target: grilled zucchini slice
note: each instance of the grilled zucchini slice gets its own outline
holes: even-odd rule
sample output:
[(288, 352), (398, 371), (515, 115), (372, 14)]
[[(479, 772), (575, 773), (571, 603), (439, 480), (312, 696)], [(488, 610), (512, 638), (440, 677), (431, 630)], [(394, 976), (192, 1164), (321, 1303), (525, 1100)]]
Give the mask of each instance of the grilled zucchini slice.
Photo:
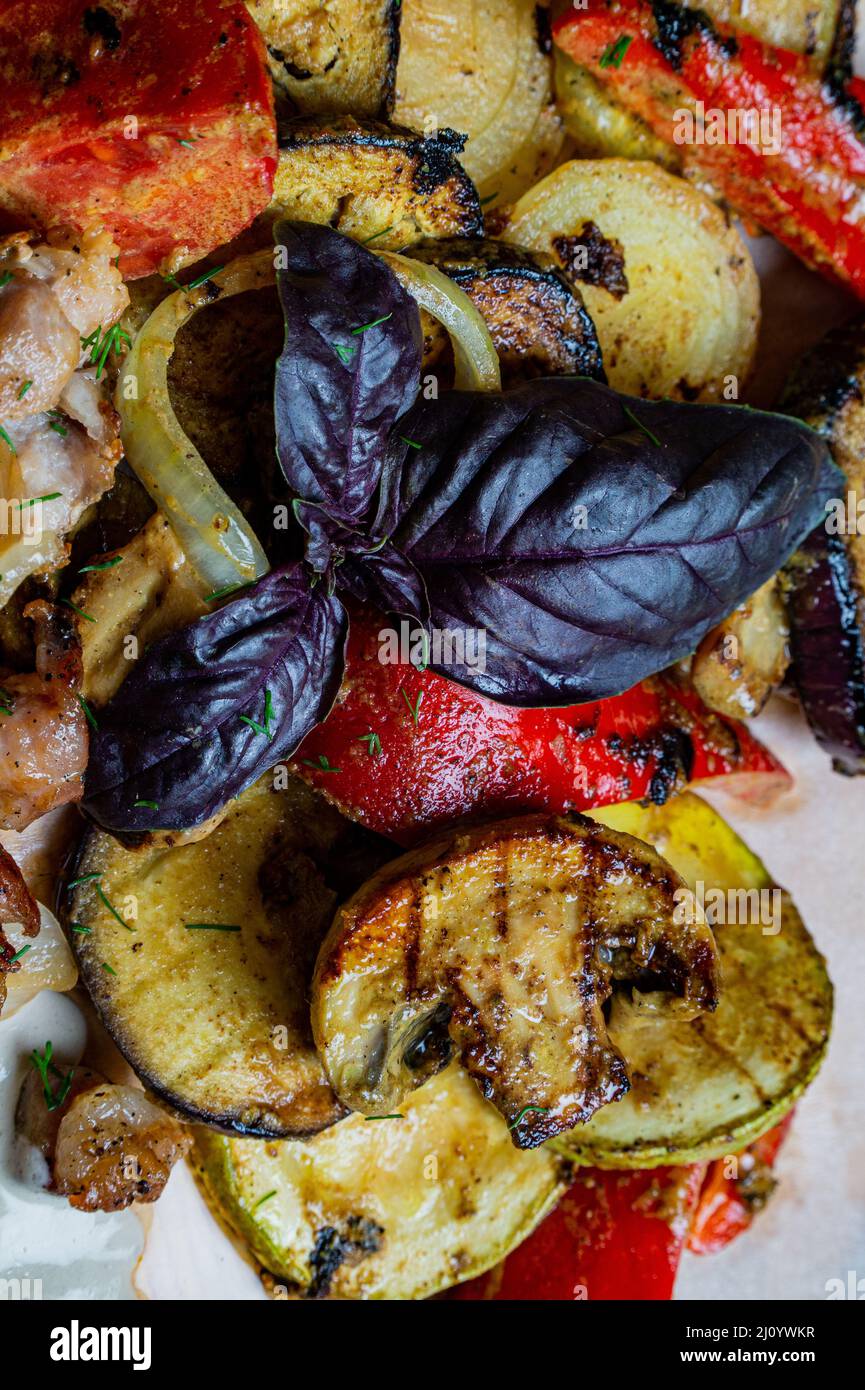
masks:
[(401, 52), (397, 71), (394, 119), (417, 131), (450, 126), (468, 135), (462, 162), (490, 206), (508, 204), (553, 168), (563, 146), (564, 130), (553, 101), (549, 26), (546, 8), (532, 0), (402, 0)]
[[(578, 290), (572, 286), (551, 259), (495, 239), (444, 238), (424, 240), (411, 249), (410, 256), (437, 266), (460, 286), (480, 311), (489, 330), (500, 361), (503, 385), (508, 386), (538, 376), (575, 374), (604, 380), (602, 358), (595, 328)], [(432, 327), (430, 351), (425, 354), (424, 369), (436, 365), (447, 350), (447, 337), (443, 329)]]
[(651, 846), (579, 816), (530, 815), (444, 836), (389, 863), (339, 909), (319, 955), (312, 984), (312, 1031), (334, 1091), (349, 1108), (368, 1114), (395, 1108), (454, 1054), (508, 1121), (515, 1145), (529, 1149), (567, 1130), (627, 1092), (627, 1055), (609, 1044), (603, 1010), (615, 982), (641, 980), (664, 1016), (713, 1009), (718, 995), (714, 938), (700, 913), (686, 913), (687, 887)]
[(739, 396), (750, 371), (756, 347), (760, 302), (759, 282), (746, 245), (718, 207), (698, 190), (649, 161), (612, 160), (575, 160), (561, 166), (518, 201), (504, 234), (508, 241), (551, 256), (579, 286), (596, 327), (610, 385), (627, 394), (649, 398), (720, 400), (733, 379)]
[(399, 43), (400, 0), (245, 0), (264, 38), (278, 105), (284, 104), (292, 114), (349, 114), (359, 117), (384, 115), (391, 105)]
[(304, 119), (290, 122), (281, 132), (279, 159), (269, 217), (282, 216), (329, 225), (376, 250), (401, 250), (425, 236), (482, 236), (483, 217), (477, 191), (457, 159), (464, 139), (449, 129), (428, 137), (379, 123), (343, 117), (327, 121)]
[(376, 838), (352, 826), (297, 778), (278, 791), (268, 775), (242, 794), (207, 838), (171, 847), (148, 843), (128, 849), (97, 828), (87, 832), (72, 870), (65, 914), (83, 980), (105, 1027), (147, 1088), (188, 1119), (238, 1133), (264, 1136), (307, 1135), (335, 1122), (344, 1112), (328, 1084), (311, 1039), (307, 990), (316, 952), (336, 905), (387, 852)]
[(253, 1257), (288, 1296), (402, 1300), (426, 1298), (487, 1270), (521, 1242), (559, 1199), (567, 1170), (560, 1157), (544, 1150), (523, 1154), (512, 1147), (505, 1124), (460, 1068), (451, 1067), (403, 1103), (399, 1117), (368, 1120), (354, 1115), (307, 1142), (265, 1143), (198, 1132), (194, 1156), (205, 1194), (227, 1226), (247, 1242)]
[(608, 1106), (555, 1144), (577, 1163), (609, 1168), (644, 1168), (664, 1164), (687, 1164), (738, 1152), (776, 1124), (787, 1113), (818, 1070), (828, 1042), (832, 1009), (832, 988), (824, 962), (787, 894), (776, 888), (761, 862), (717, 813), (696, 795), (686, 792), (660, 807), (631, 803), (593, 812), (594, 820), (652, 843), (695, 891), (702, 883), (707, 915), (713, 922), (721, 963), (721, 993), (717, 1011), (691, 1021), (667, 1021), (645, 1007), (646, 998), (615, 995), (608, 1024), (610, 1039), (628, 1061), (632, 1091), (616, 1104)]

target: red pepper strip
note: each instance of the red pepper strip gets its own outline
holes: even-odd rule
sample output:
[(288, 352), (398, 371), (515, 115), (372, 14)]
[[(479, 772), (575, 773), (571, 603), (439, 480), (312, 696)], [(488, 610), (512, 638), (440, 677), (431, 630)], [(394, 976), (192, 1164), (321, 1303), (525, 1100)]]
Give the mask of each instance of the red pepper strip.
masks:
[(554, 1212), (499, 1267), (450, 1291), (447, 1297), (458, 1300), (570, 1301), (575, 1300), (626, 1300), (661, 1301), (670, 1299), (683, 1246), (700, 1190), (705, 1165), (625, 1173), (587, 1169), (581, 1172)]
[(325, 793), (350, 817), (407, 845), (431, 829), (466, 817), (578, 810), (646, 797), (661, 803), (682, 782), (727, 776), (728, 786), (754, 799), (768, 799), (791, 784), (785, 769), (741, 724), (708, 711), (694, 691), (666, 675), (642, 683), (617, 698), (562, 708), (514, 708), (483, 698), (453, 681), (406, 664), (381, 664), (378, 634), (386, 621), (373, 613), (352, 612), (344, 688), (330, 716), (307, 737), (295, 757), (294, 768)]
[(5, 74), (0, 116), (0, 226), (106, 225), (122, 251), (119, 267), (126, 279), (148, 274), (179, 258), (187, 264), (237, 235), (269, 203), (276, 163), (276, 137), (272, 89), (262, 37), (241, 0), (150, 0), (146, 3), (100, 6), (85, 0), (0, 0), (0, 69)]
[[(757, 222), (811, 266), (839, 279), (865, 297), (865, 145), (858, 135), (854, 95), (863, 93), (862, 83), (852, 85), (843, 96), (835, 95), (810, 72), (807, 58), (710, 23), (706, 17), (676, 4), (653, 5), (644, 0), (588, 0), (587, 7), (561, 17), (553, 26), (556, 44), (610, 87), (618, 99), (644, 119), (658, 136), (675, 145), (687, 165), (703, 174), (736, 210)], [(767, 125), (761, 149), (736, 141), (727, 124), (721, 130), (732, 143), (695, 143), (682, 121), (682, 112), (691, 113), (700, 132), (697, 103), (702, 103), (704, 140), (713, 133), (712, 113), (765, 112)]]
[(711, 1254), (721, 1250), (748, 1227), (772, 1189), (769, 1173), (791, 1125), (793, 1114), (792, 1110), (783, 1121), (738, 1155), (738, 1177), (727, 1176), (730, 1170), (730, 1158), (721, 1158), (709, 1164), (687, 1242), (687, 1250), (699, 1254)]

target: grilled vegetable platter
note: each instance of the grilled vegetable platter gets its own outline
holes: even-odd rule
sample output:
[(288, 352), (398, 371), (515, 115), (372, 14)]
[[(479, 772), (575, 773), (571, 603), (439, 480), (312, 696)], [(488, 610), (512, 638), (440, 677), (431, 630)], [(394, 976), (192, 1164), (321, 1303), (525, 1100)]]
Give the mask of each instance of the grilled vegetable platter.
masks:
[[(276, 1300), (670, 1300), (682, 1252), (715, 1254), (750, 1226), (776, 1186), (773, 1164), (829, 1045), (834, 1001), (820, 931), (703, 793), (725, 790), (751, 819), (776, 815), (794, 780), (751, 723), (773, 698), (824, 748), (827, 777), (865, 773), (865, 522), (860, 498), (865, 427), (865, 88), (853, 72), (855, 3), (552, 3), (523, 0), (39, 0), (0, 0), (0, 1091), (0, 1250), (6, 1188), (60, 1233), (69, 1208), (125, 1223), (186, 1164), (219, 1225)], [(759, 231), (829, 282), (845, 314), (771, 398), (757, 387), (767, 348), (753, 248)]]

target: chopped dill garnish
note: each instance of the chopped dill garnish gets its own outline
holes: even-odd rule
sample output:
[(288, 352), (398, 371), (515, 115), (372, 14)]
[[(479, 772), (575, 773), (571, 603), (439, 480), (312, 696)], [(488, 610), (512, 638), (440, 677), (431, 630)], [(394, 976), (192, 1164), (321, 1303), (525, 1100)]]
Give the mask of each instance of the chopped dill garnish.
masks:
[(80, 693), (76, 693), (78, 701), (84, 713), (88, 724), (94, 731), (98, 731), (98, 723), (87, 701)]
[[(73, 1067), (64, 1075), (53, 1061), (53, 1045), (50, 1040), (45, 1043), (43, 1054), (35, 1048), (29, 1055), (28, 1059), (41, 1078), (46, 1107), (50, 1111), (57, 1109), (65, 1102), (70, 1090), (74, 1072)], [(56, 1089), (52, 1088), (50, 1077), (57, 1078), (58, 1084)]]
[(400, 687), (400, 692), (412, 716), (414, 725), (418, 726), (420, 708), (423, 696), (423, 691), (419, 691), (415, 705), (413, 705), (407, 693), (403, 687)]
[(367, 751), (370, 756), (377, 756), (381, 753), (382, 747), (380, 737), (377, 732), (371, 731), (369, 733), (359, 736), (358, 741), (367, 742)]
[(383, 316), (351, 330), (352, 334), (356, 336), (364, 333), (371, 329), (384, 323), (392, 318), (392, 311)]
[(105, 570), (115, 566), (122, 562), (124, 557), (122, 555), (118, 555), (104, 562), (86, 565), (79, 568), (78, 573), (82, 574), (90, 572), (96, 572)]
[(633, 35), (622, 35), (606, 48), (599, 61), (600, 68), (605, 69), (611, 67), (620, 69), (623, 61), (633, 41)]
[(645, 434), (656, 447), (661, 447), (659, 440), (650, 429), (637, 418), (627, 405), (623, 405), (624, 412), (641, 432)]
[(72, 610), (79, 616), (88, 621), (95, 624), (97, 619), (80, 608), (67, 598), (63, 598), (61, 602)]

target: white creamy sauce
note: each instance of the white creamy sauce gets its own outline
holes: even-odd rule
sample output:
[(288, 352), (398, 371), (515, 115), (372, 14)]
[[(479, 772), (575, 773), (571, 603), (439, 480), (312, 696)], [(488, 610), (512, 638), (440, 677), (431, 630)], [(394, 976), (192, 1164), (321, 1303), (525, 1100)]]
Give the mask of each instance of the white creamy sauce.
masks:
[(26, 1061), (33, 1048), (42, 1050), (50, 1039), (56, 1058), (72, 1063), (82, 1056), (87, 1029), (84, 1016), (72, 999), (45, 989), (11, 1017), (0, 1019), (0, 1281), (21, 1280), (21, 1286), (0, 1283), (0, 1298), (24, 1296), (58, 1300), (130, 1300), (136, 1297), (132, 1279), (144, 1242), (142, 1226), (132, 1210), (109, 1214), (75, 1211), (65, 1199), (41, 1189), (46, 1167), (39, 1153), (16, 1138), (14, 1119), (19, 1090), (30, 1064)]

